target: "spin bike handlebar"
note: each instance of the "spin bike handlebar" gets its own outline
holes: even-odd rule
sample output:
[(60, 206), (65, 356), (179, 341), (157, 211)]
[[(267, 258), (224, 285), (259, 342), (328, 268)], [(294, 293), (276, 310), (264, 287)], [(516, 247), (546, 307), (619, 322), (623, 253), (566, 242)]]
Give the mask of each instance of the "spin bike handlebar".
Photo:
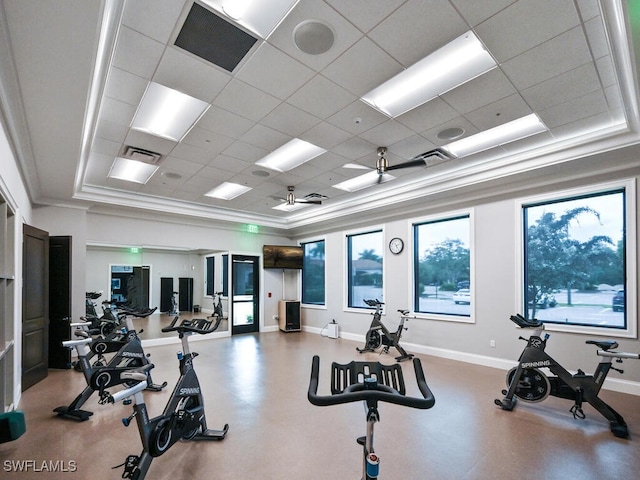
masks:
[(373, 307), (378, 306), (384, 305), (384, 303), (379, 301), (378, 299), (373, 300), (369, 300), (365, 299), (363, 301), (368, 305)]
[(218, 317), (212, 327), (212, 320), (204, 319), (205, 318), (188, 320), (188, 319), (183, 320), (179, 325), (176, 325), (179, 316), (175, 316), (172, 322), (169, 326), (161, 328), (161, 331), (166, 333), (169, 332), (176, 331), (182, 334), (188, 332), (202, 334), (202, 335), (214, 332), (220, 325), (222, 318)]
[(157, 309), (157, 307), (155, 307), (151, 309), (148, 308), (144, 310), (138, 310), (126, 308), (121, 308), (121, 313), (139, 318), (145, 318), (154, 313)]
[(125, 377), (132, 380), (139, 380), (139, 382), (130, 387), (112, 394), (107, 394), (107, 403), (115, 403), (143, 391), (149, 386), (148, 379), (148, 371), (154, 368), (154, 364), (150, 363), (134, 370), (123, 371), (119, 374), (121, 378)]
[(367, 401), (379, 401), (421, 409), (429, 409), (434, 405), (435, 399), (426, 382), (421, 362), (417, 357), (413, 359), (414, 369), (418, 386), (423, 398), (409, 397), (402, 394), (397, 390), (384, 384), (366, 385), (362, 383), (355, 383), (347, 387), (342, 392), (326, 396), (317, 395), (320, 359), (316, 354), (312, 362), (311, 377), (308, 392), (308, 398), (311, 403), (317, 406), (327, 406), (353, 402), (362, 400)]
[(93, 339), (89, 337), (87, 338), (83, 338), (71, 340), (67, 340), (62, 342), (63, 347), (69, 348), (73, 348), (80, 345), (92, 343)]

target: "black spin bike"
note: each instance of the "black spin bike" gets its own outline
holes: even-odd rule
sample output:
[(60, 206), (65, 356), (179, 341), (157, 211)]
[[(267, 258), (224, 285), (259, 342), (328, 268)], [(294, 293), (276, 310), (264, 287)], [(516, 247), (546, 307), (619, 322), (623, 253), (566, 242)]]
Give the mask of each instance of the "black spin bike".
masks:
[[(575, 404), (569, 409), (575, 418), (584, 419), (585, 415), (582, 408), (583, 401), (589, 403), (610, 422), (610, 431), (617, 437), (628, 438), (628, 428), (622, 416), (601, 399), (598, 395), (610, 369), (623, 373), (622, 369), (617, 368), (612, 365), (613, 358), (618, 363), (622, 363), (623, 359), (640, 359), (640, 354), (611, 351), (619, 346), (617, 342), (608, 340), (587, 340), (586, 343), (598, 346), (597, 355), (603, 357), (593, 375), (587, 375), (580, 368), (576, 374), (572, 374), (546, 353), (545, 349), (549, 334), (542, 335), (545, 326), (540, 320), (526, 318), (518, 314), (509, 318), (520, 327), (533, 330), (529, 338), (518, 337), (528, 343), (520, 356), (518, 365), (508, 372), (507, 379), (508, 390), (503, 390), (504, 399), (495, 399), (495, 404), (508, 411), (515, 407), (516, 397), (527, 402), (541, 402), (550, 395), (561, 398), (573, 400)], [(547, 368), (554, 376), (547, 376), (540, 368)]]
[[(85, 334), (82, 338), (62, 342), (62, 345), (68, 348), (75, 348), (77, 353), (79, 369), (83, 373), (87, 385), (79, 395), (67, 406), (56, 407), (53, 411), (60, 417), (83, 421), (87, 421), (94, 413), (81, 408), (94, 392), (101, 392), (106, 388), (124, 383), (120, 375), (123, 371), (135, 369), (149, 364), (148, 355), (144, 352), (141, 341), (133, 327), (131, 319), (127, 318), (128, 329), (122, 335), (122, 339), (94, 339), (82, 330), (76, 332), (76, 335)], [(158, 392), (166, 386), (167, 382), (160, 384), (154, 384), (149, 374), (145, 386), (147, 390)], [(117, 352), (107, 361), (104, 357), (104, 353), (110, 353)], [(98, 360), (92, 362), (92, 355), (98, 355)]]
[(354, 362), (344, 365), (333, 362), (331, 369), (331, 396), (322, 396), (317, 394), (319, 378), (320, 360), (317, 355), (313, 357), (311, 375), (308, 391), (308, 400), (313, 404), (319, 406), (326, 406), (359, 401), (364, 401), (367, 411), (366, 415), (367, 425), (366, 436), (357, 439), (357, 443), (363, 446), (363, 469), (362, 480), (373, 480), (379, 477), (379, 456), (375, 453), (373, 444), (375, 423), (379, 421), (378, 402), (385, 402), (420, 409), (429, 409), (434, 405), (435, 399), (426, 382), (421, 362), (418, 358), (413, 358), (413, 363), (417, 384), (423, 398), (406, 396), (404, 379), (401, 366), (397, 364), (389, 365), (384, 365), (378, 362)]
[(152, 364), (133, 371), (122, 372), (121, 376), (128, 381), (138, 381), (135, 385), (112, 395), (105, 391), (101, 393), (101, 403), (114, 403), (122, 400), (126, 404), (131, 404), (130, 396), (134, 398), (133, 415), (122, 419), (124, 426), (129, 426), (133, 418), (136, 418), (143, 448), (141, 455), (129, 455), (124, 463), (114, 468), (124, 467), (122, 478), (141, 480), (145, 478), (154, 457), (162, 455), (179, 440), (223, 440), (230, 426), (226, 423), (222, 430), (211, 430), (207, 426), (201, 389), (193, 364), (193, 358), (198, 355), (189, 350), (188, 337), (193, 334), (207, 334), (217, 330), (221, 320), (220, 316), (212, 327), (212, 320), (202, 319), (184, 320), (177, 326), (177, 315), (169, 327), (162, 328), (163, 332), (177, 332), (182, 343), (183, 351), (178, 353), (180, 376), (162, 414), (153, 418), (149, 417), (143, 394), (147, 384), (147, 380)]
[(402, 315), (396, 332), (390, 332), (382, 322), (381, 319), (383, 302), (376, 300), (363, 300), (368, 305), (376, 308), (370, 327), (365, 336), (365, 346), (362, 348), (356, 348), (359, 353), (376, 351), (381, 345), (385, 345), (381, 353), (388, 353), (391, 346), (394, 347), (401, 354), (395, 359), (399, 362), (410, 359), (415, 355), (406, 352), (400, 345), (400, 340), (403, 331), (407, 329), (404, 325), (408, 318), (409, 311), (405, 310), (397, 310)]

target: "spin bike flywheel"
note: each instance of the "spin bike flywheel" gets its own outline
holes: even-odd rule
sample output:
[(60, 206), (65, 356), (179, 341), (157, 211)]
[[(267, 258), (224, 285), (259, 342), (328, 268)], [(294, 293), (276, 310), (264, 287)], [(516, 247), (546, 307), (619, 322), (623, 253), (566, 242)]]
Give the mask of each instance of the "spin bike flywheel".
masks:
[[(515, 395), (524, 401), (534, 403), (542, 401), (548, 397), (551, 389), (550, 382), (547, 376), (541, 370), (534, 368), (523, 369), (515, 391)], [(509, 387), (518, 367), (514, 367), (507, 374), (507, 385)]]
[(382, 342), (382, 336), (378, 330), (371, 330), (367, 333), (366, 344), (367, 349), (375, 350), (381, 346)]

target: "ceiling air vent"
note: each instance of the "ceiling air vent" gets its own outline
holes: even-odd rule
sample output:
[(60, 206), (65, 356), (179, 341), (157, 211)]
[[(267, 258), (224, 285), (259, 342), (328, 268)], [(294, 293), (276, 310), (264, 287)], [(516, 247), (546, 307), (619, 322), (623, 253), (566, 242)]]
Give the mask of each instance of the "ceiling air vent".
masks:
[(431, 166), (444, 161), (449, 160), (454, 158), (453, 156), (443, 149), (439, 148), (436, 148), (415, 156), (410, 160), (423, 160), (427, 166)]
[(146, 150), (141, 148), (129, 146), (125, 146), (122, 152), (121, 157), (155, 165), (158, 164), (162, 157), (162, 155), (158, 153)]
[(255, 44), (258, 39), (220, 17), (197, 3), (194, 2), (174, 43), (177, 46), (199, 57), (224, 69), (229, 72), (233, 72), (238, 65)]

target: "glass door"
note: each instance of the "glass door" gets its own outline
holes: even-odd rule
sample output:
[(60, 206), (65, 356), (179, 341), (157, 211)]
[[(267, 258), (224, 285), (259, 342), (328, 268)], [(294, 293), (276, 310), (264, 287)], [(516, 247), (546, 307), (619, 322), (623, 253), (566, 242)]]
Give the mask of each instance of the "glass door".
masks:
[(232, 275), (231, 309), (232, 323), (232, 334), (256, 332), (259, 330), (259, 257), (255, 256), (239, 255), (232, 255), (232, 267), (231, 271)]

